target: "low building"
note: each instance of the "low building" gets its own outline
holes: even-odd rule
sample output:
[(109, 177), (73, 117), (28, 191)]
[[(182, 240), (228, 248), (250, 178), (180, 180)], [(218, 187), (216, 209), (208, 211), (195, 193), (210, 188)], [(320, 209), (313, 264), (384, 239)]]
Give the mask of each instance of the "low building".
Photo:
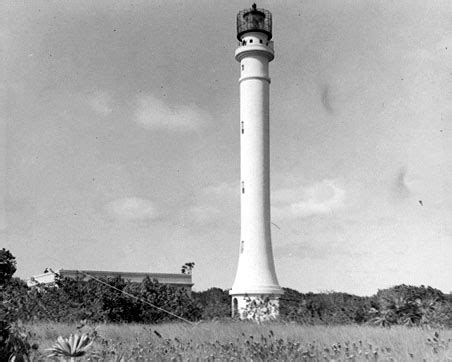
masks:
[(27, 281), (27, 285), (31, 287), (46, 284), (51, 284), (55, 282), (56, 275), (68, 278), (78, 278), (86, 281), (92, 278), (119, 277), (130, 282), (141, 282), (146, 277), (156, 280), (160, 283), (168, 285), (180, 289), (185, 289), (189, 294), (193, 285), (191, 274), (161, 273), (131, 272), (105, 271), (81, 270), (76, 270), (60, 269), (56, 271), (52, 271), (51, 269), (46, 269), (46, 272), (31, 277)]

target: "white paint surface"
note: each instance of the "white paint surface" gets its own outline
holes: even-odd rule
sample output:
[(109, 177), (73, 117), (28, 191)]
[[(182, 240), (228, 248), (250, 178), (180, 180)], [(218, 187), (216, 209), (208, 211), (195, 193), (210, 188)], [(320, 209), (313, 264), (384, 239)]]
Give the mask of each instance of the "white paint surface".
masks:
[(236, 277), (230, 294), (238, 300), (238, 310), (242, 311), (245, 306), (245, 294), (251, 298), (270, 296), (278, 296), (283, 293), (278, 282), (275, 269), (271, 242), (270, 217), (270, 183), (269, 108), (269, 88), (270, 82), (268, 64), (274, 57), (272, 42), (268, 42), (266, 35), (262, 33), (246, 33), (242, 39), (247, 45), (240, 45), (236, 52), (236, 60), (241, 63), (240, 90), (241, 184), (241, 233), (239, 262)]

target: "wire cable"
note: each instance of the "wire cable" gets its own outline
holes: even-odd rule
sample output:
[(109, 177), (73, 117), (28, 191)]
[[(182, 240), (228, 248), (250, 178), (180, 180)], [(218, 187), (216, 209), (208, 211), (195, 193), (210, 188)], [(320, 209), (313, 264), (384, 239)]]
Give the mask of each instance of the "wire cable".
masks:
[[(109, 284), (85, 272), (77, 270), (80, 274), (82, 274), (91, 278), (97, 282), (107, 286), (128, 296), (152, 307), (166, 313), (183, 321), (192, 325), (196, 324), (188, 320), (169, 311), (155, 305), (144, 299), (124, 291)], [(60, 275), (51, 269), (49, 268), (48, 270), (55, 275)]]

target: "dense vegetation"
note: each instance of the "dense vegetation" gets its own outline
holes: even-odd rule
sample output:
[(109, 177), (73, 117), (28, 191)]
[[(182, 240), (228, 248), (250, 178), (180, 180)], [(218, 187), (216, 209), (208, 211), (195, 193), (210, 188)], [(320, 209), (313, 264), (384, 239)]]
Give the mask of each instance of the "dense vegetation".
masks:
[[(379, 291), (376, 295), (369, 297), (361, 297), (340, 292), (318, 293), (302, 293), (289, 288), (284, 288), (284, 294), (280, 300), (280, 319), (305, 324), (316, 325), (370, 324), (384, 326), (398, 325), (417, 326), (423, 325), (452, 327), (452, 294), (444, 294), (440, 290), (423, 286), (418, 287), (405, 285), (401, 285)], [(213, 317), (224, 318), (230, 315), (230, 299), (227, 290), (213, 288), (206, 291), (194, 294), (194, 298), (198, 300), (202, 313), (203, 319), (209, 319)]]
[[(230, 297), (227, 290), (214, 288), (201, 292), (194, 292), (190, 295), (185, 292), (147, 278), (140, 283), (134, 283), (118, 278), (104, 278), (100, 282), (92, 279), (87, 281), (57, 277), (55, 285), (29, 288), (24, 281), (12, 277), (16, 269), (15, 257), (4, 248), (0, 253), (0, 356), (8, 350), (30, 350), (32, 346), (23, 338), (24, 332), (17, 329), (17, 321), (28, 322), (78, 322), (82, 321), (90, 323), (108, 322), (113, 323), (161, 323), (179, 318), (190, 321), (221, 319), (230, 319)], [(285, 321), (296, 322), (307, 325), (331, 325), (364, 324), (384, 326), (402, 325), (409, 326), (452, 327), (452, 295), (430, 287), (400, 285), (388, 289), (380, 290), (372, 297), (360, 297), (344, 293), (333, 292), (327, 293), (303, 293), (284, 287), (284, 294), (280, 300), (280, 320)], [(185, 272), (192, 272), (187, 266)]]
[(16, 270), (16, 260), (9, 250), (2, 248), (0, 251), (0, 286), (3, 285), (9, 281), (12, 277)]
[(183, 291), (147, 278), (140, 283), (134, 283), (118, 278), (102, 278), (102, 282), (111, 285), (114, 289), (109, 287), (94, 280), (84, 281), (67, 278), (57, 279), (55, 285), (29, 288), (24, 282), (18, 279), (13, 279), (3, 287), (1, 306), (3, 310), (3, 315), (7, 321), (13, 321), (19, 319), (23, 321), (39, 320), (61, 322), (73, 322), (83, 320), (87, 320), (91, 322), (131, 322), (158, 323), (175, 318), (156, 307), (163, 308), (183, 318), (191, 320), (198, 320), (201, 316), (201, 310), (194, 300)]
[[(129, 282), (119, 278), (104, 278), (100, 282), (92, 279), (88, 281), (57, 277), (55, 285), (29, 288), (21, 279), (11, 277), (16, 269), (15, 257), (8, 251), (3, 248), (0, 252), (0, 320), (10, 322), (18, 320), (27, 321), (37, 321), (74, 322), (82, 320), (93, 322), (159, 323), (174, 319), (175, 315), (191, 321), (230, 318), (230, 297), (227, 290), (215, 288), (189, 295), (184, 291), (147, 278), (140, 283)], [(280, 301), (280, 315), (282, 320), (314, 325), (361, 324), (365, 323), (385, 326), (396, 325), (423, 325), (452, 327), (452, 295), (430, 287), (401, 285), (378, 291), (376, 295), (369, 297), (360, 297), (344, 293), (333, 292), (327, 293), (301, 293), (292, 289), (284, 288), (284, 294)], [(161, 309), (171, 312), (172, 316)], [(193, 265), (187, 269), (190, 273)]]

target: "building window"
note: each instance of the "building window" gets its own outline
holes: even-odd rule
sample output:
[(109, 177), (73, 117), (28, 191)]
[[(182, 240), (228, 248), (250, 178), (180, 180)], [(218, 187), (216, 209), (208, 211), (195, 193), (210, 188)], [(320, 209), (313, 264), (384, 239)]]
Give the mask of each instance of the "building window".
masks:
[(241, 244), (240, 253), (243, 253), (244, 249), (244, 242), (242, 239)]
[(250, 39), (249, 42), (252, 43), (253, 43), (253, 39)]
[(244, 134), (244, 121), (241, 121), (241, 133)]
[(246, 193), (245, 192), (244, 180), (243, 182), (242, 180), (242, 194)]
[(246, 41), (244, 39), (242, 42), (242, 45), (246, 45)]
[(244, 65), (242, 63), (241, 68), (243, 72), (244, 69)]
[(261, 38), (260, 41), (261, 45), (263, 42)]
[(267, 41), (266, 43), (267, 47), (269, 43)]

